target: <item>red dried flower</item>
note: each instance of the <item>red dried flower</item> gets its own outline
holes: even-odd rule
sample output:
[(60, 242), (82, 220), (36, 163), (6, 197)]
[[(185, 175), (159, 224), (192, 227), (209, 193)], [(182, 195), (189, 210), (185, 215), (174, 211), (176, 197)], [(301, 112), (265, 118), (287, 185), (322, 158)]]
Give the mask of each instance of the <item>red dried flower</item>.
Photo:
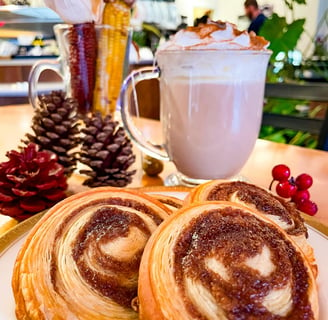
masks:
[(67, 188), (67, 182), (64, 173), (64, 167), (57, 162), (57, 156), (53, 153), (46, 151), (40, 152), (37, 145), (31, 143), (20, 152), (14, 151), (8, 151), (6, 155), (10, 161), (0, 163), (0, 212), (1, 214), (10, 216), (19, 220), (24, 220), (32, 215), (52, 206), (57, 202), (66, 197), (65, 191)]

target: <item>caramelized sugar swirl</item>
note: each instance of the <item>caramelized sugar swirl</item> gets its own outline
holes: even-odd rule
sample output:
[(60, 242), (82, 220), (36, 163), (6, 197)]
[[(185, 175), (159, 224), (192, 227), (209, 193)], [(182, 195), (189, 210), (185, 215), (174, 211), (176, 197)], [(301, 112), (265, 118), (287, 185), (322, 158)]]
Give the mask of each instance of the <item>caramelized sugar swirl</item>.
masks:
[(16, 304), (17, 319), (45, 319), (51, 314), (57, 319), (138, 319), (137, 313), (131, 309), (131, 302), (137, 295), (137, 286), (140, 260), (148, 239), (158, 226), (167, 216), (167, 210), (162, 204), (147, 196), (124, 190), (114, 191), (110, 188), (102, 188), (86, 192), (84, 197), (78, 196), (66, 200), (50, 211), (32, 232), (17, 258), (14, 274), (13, 282)]
[[(98, 208), (91, 216), (79, 232), (75, 235), (75, 239), (71, 242), (65, 243), (69, 249), (68, 254), (74, 262), (81, 278), (92, 288), (100, 294), (115, 301), (116, 303), (125, 307), (130, 307), (132, 299), (137, 296), (137, 283), (139, 266), (144, 247), (156, 225), (153, 223), (151, 227), (139, 216), (133, 211), (124, 210), (109, 206)], [(58, 268), (63, 269), (67, 268), (66, 264), (62, 265), (60, 259), (56, 256), (59, 249), (56, 242), (51, 258), (53, 268), (51, 276), (52, 282), (57, 291), (60, 295), (60, 288), (58, 284)], [(58, 233), (56, 238), (58, 239), (63, 236), (62, 230), (70, 231), (66, 229), (61, 229)]]
[[(190, 314), (197, 319), (202, 319), (203, 315), (193, 292), (194, 290), (203, 291), (210, 295), (210, 301), (217, 304), (228, 319), (247, 319), (252, 316), (262, 319), (278, 319), (289, 316), (288, 319), (313, 319), (313, 314), (309, 305), (307, 289), (309, 279), (307, 270), (300, 255), (289, 241), (283, 241), (280, 233), (273, 227), (242, 211), (226, 208), (220, 211), (212, 210), (193, 220), (180, 234), (174, 249), (174, 267), (176, 279)], [(274, 298), (281, 303), (277, 309), (271, 300)]]
[[(139, 294), (141, 319), (152, 319), (152, 312), (161, 313), (160, 319), (177, 319), (181, 320), (198, 319), (290, 319), (294, 320), (305, 319), (309, 320), (317, 319), (317, 294), (315, 280), (310, 265), (298, 247), (283, 230), (253, 209), (229, 202), (206, 202), (183, 209), (163, 223), (152, 237), (146, 248), (145, 253), (142, 259), (140, 276), (144, 281), (139, 283)], [(149, 301), (154, 301), (156, 309), (148, 307)]]
[(240, 202), (247, 206), (254, 207), (262, 213), (273, 216), (276, 216), (278, 220), (274, 220), (290, 235), (294, 235), (295, 236), (305, 234), (307, 237), (307, 231), (302, 218), (294, 205), (287, 202), (261, 188), (249, 183), (238, 181), (221, 183), (213, 187), (206, 196), (206, 201), (216, 201), (214, 200)]

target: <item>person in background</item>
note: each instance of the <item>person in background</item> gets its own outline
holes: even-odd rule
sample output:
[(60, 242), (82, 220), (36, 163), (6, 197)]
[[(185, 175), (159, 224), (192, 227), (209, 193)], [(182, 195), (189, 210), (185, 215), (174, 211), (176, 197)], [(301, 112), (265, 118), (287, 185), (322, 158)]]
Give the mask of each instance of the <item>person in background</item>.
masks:
[(265, 15), (263, 14), (259, 8), (258, 4), (256, 0), (246, 0), (244, 4), (246, 14), (251, 21), (251, 23), (248, 29), (248, 32), (252, 31), (258, 34), (262, 26), (266, 19)]
[(210, 18), (210, 11), (207, 12), (200, 18), (195, 19), (194, 22), (194, 27), (196, 27), (204, 25), (208, 23)]

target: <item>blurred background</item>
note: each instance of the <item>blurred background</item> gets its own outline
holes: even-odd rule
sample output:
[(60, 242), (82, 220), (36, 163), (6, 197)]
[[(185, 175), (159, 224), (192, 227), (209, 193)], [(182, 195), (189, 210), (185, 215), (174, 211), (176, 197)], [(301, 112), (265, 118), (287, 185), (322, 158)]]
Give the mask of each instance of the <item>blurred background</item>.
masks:
[[(264, 107), (263, 125), (260, 134), (261, 138), (283, 143), (288, 143), (313, 148), (325, 149), (322, 137), (327, 130), (328, 54), (328, 0), (258, 0), (258, 6), (267, 19), (258, 33), (270, 40), (273, 53), (267, 75), (266, 99)], [(40, 59), (57, 59), (59, 54), (53, 31), (53, 25), (62, 22), (56, 13), (45, 7), (42, 0), (0, 0), (0, 105), (27, 103), (28, 77), (31, 66)], [(159, 44), (181, 29), (199, 23), (205, 17), (233, 22), (241, 29), (247, 29), (251, 20), (245, 15), (244, 0), (137, 0), (132, 12), (133, 44), (130, 48), (129, 70), (145, 65), (152, 65), (154, 61), (154, 54)], [(139, 103), (145, 116), (157, 119), (159, 115), (159, 95), (158, 84), (154, 81), (138, 87), (140, 99)], [(47, 91), (62, 88), (61, 79), (50, 71), (42, 75), (40, 90)]]

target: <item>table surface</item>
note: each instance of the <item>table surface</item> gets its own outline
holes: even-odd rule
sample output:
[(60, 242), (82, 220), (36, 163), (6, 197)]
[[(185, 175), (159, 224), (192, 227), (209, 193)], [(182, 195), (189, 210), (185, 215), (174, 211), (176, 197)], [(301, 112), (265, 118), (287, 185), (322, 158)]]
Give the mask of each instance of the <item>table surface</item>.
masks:
[[(328, 225), (328, 152), (308, 149), (265, 141), (259, 139), (248, 161), (240, 173), (252, 182), (261, 186), (268, 187), (271, 181), (271, 170), (274, 165), (283, 163), (289, 166), (294, 176), (305, 172), (311, 175), (314, 179), (314, 184), (311, 189), (312, 199), (318, 204), (319, 210), (316, 216), (316, 220)], [(8, 150), (17, 148), (21, 139), (26, 132), (30, 131), (31, 120), (33, 113), (32, 107), (28, 105), (22, 105), (18, 106), (10, 106), (0, 107), (0, 161), (6, 161), (5, 155)], [(137, 160), (135, 165), (138, 170), (131, 187), (141, 187), (163, 185), (163, 180), (171, 173), (175, 171), (174, 163), (166, 163), (162, 174), (156, 178), (151, 178), (143, 174), (141, 168), (141, 157), (139, 152), (137, 152)], [(161, 129), (158, 121), (146, 119), (138, 119), (137, 124), (144, 134), (159, 144), (161, 137)], [(81, 186), (82, 177), (76, 175), (69, 179), (69, 187), (72, 192), (79, 192), (86, 188)]]

